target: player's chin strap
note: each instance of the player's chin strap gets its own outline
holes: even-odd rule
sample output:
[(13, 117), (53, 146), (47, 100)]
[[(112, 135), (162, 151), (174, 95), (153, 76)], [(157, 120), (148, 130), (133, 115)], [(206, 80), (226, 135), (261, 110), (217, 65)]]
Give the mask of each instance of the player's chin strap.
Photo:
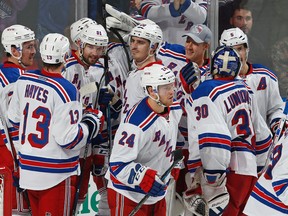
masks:
[(165, 107), (163, 108), (167, 107), (167, 106), (163, 104), (160, 100), (159, 94), (155, 92), (155, 95), (158, 97), (156, 99), (154, 98), (150, 95), (148, 96), (160, 106)]
[(81, 43), (80, 45), (79, 56), (81, 61), (88, 67), (91, 65), (85, 60), (85, 59), (83, 55), (84, 47), (85, 47), (85, 43)]
[(16, 60), (17, 58), (17, 60), (21, 67), (25, 69), (27, 66), (24, 65), (21, 60), (22, 60), (22, 51), (18, 51), (20, 52), (20, 56), (18, 57), (14, 56), (11, 52), (11, 54)]

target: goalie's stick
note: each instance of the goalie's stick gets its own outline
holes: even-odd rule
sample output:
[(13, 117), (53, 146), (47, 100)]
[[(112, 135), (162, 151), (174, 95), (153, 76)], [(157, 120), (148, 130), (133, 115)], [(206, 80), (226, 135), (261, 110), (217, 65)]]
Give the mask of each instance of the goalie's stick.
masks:
[[(176, 165), (179, 162), (184, 159), (181, 148), (172, 152), (174, 159), (173, 163), (171, 165), (164, 173), (160, 178), (163, 182), (165, 179), (171, 171)], [(134, 209), (133, 209), (129, 215), (130, 216), (134, 216), (138, 211), (141, 207), (147, 200), (150, 196), (149, 194), (146, 194)]]

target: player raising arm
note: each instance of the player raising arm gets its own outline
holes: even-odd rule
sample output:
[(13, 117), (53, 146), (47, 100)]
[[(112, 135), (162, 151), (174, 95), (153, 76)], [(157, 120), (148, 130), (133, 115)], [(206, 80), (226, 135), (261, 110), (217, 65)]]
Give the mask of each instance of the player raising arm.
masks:
[(103, 122), (102, 113), (97, 110), (90, 109), (85, 111), (82, 119), (82, 105), (80, 101), (79, 93), (75, 87), (61, 75), (65, 60), (68, 56), (69, 50), (69, 42), (67, 38), (60, 34), (55, 33), (46, 35), (40, 45), (40, 52), (43, 63), (43, 70), (23, 74), (15, 84), (15, 87), (8, 111), (9, 120), (13, 123), (14, 127), (19, 129), (20, 145), (18, 149), (20, 170), (20, 187), (27, 190), (33, 215), (71, 215), (72, 205), (74, 198), (76, 187), (76, 176), (80, 174), (79, 163), (79, 156), (80, 150), (86, 143), (97, 135), (101, 128)]

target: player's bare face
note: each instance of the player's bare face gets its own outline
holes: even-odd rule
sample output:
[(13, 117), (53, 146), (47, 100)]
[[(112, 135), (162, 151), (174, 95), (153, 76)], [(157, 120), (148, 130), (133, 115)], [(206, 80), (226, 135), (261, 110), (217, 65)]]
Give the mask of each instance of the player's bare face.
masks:
[(83, 50), (83, 58), (87, 64), (92, 65), (96, 63), (100, 57), (104, 54), (105, 48), (106, 47), (99, 46), (88, 44), (86, 44)]
[(171, 83), (171, 84), (162, 85), (158, 87), (158, 92), (159, 98), (162, 104), (166, 105), (164, 106), (169, 106), (173, 103), (173, 99), (175, 88), (175, 83)]
[(140, 62), (144, 61), (147, 57), (150, 51), (150, 42), (147, 40), (142, 38), (136, 37), (131, 37), (130, 42), (130, 48), (131, 54), (135, 62)]
[(36, 52), (36, 41), (34, 40), (32, 41), (24, 42), (22, 45), (22, 54), (21, 61), (24, 66), (29, 66), (33, 65), (34, 59)]
[(207, 45), (206, 43), (196, 43), (192, 38), (188, 37), (187, 37), (185, 45), (185, 50), (186, 58), (191, 61), (196, 63), (199, 64), (199, 62), (203, 61), (204, 56)]
[(247, 49), (244, 44), (240, 44), (242, 45), (236, 45), (232, 47), (237, 51), (238, 55), (239, 54), (242, 65), (246, 64), (247, 58)]
[(249, 34), (252, 28), (253, 22), (252, 14), (251, 11), (243, 9), (239, 9), (241, 10), (235, 10), (233, 17), (230, 19), (230, 23), (232, 26), (240, 28), (245, 34)]

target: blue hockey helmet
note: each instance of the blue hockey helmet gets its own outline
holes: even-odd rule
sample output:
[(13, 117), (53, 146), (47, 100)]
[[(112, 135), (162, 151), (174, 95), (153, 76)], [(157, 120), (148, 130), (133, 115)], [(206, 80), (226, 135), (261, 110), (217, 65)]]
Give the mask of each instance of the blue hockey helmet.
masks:
[(239, 55), (236, 50), (231, 47), (225, 46), (219, 46), (214, 52), (212, 55), (211, 68), (211, 73), (213, 76), (217, 74), (221, 75), (222, 76), (231, 76), (236, 77), (239, 73), (241, 69), (242, 66), (241, 61)]

